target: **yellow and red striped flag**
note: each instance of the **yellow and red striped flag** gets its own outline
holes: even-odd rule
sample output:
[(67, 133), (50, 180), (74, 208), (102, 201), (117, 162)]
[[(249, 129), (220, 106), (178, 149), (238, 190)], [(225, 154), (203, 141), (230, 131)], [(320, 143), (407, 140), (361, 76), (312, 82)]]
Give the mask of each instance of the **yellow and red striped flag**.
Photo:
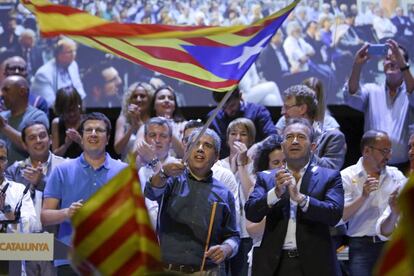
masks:
[(139, 182), (136, 169), (130, 165), (122, 171), (92, 196), (72, 218), (72, 224), (74, 229), (72, 259), (73, 264), (81, 274), (90, 274), (91, 270), (96, 270), (103, 275), (143, 275), (147, 273), (160, 271), (162, 268), (160, 260), (160, 251), (157, 238), (151, 225)]
[(382, 255), (376, 267), (375, 274), (378, 276), (414, 276), (414, 194), (414, 175), (412, 174), (400, 195), (398, 200), (398, 204), (401, 211), (401, 216), (399, 224), (392, 235), (391, 239), (386, 246)]
[(291, 4), (279, 11), (250, 25), (244, 26), (217, 27), (213, 26), (175, 26), (151, 24), (126, 24), (108, 21), (72, 7), (52, 4), (45, 0), (22, 0), (23, 4), (36, 15), (42, 36), (49, 37), (60, 35), (67, 35), (81, 43), (118, 56), (170, 77), (204, 88), (216, 91), (227, 91), (236, 87), (239, 81), (269, 42), (271, 38), (300, 0), (294, 0)]

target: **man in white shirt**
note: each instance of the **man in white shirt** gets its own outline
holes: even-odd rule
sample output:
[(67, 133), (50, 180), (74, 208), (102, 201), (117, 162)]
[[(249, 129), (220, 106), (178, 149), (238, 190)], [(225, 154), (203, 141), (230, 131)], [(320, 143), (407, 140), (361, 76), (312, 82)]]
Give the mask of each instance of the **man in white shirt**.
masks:
[[(0, 218), (1, 228), (5, 227), (8, 229), (0, 229), (5, 232), (30, 232), (36, 220), (35, 210), (30, 195), (23, 184), (8, 180), (4, 176), (4, 172), (7, 167), (7, 149), (5, 141), (0, 139), (0, 212)], [(16, 211), (20, 211), (20, 218), (16, 217), (17, 213)]]
[(396, 168), (387, 166), (389, 160), (392, 152), (391, 147), (391, 141), (386, 132), (375, 130), (369, 130), (363, 136), (361, 142), (361, 147), (362, 155), (357, 164), (351, 166), (345, 169), (341, 172), (345, 193), (345, 206), (342, 220), (348, 224), (347, 234), (349, 237), (350, 271), (351, 275), (371, 275), (374, 266), (382, 250), (384, 243), (376, 234), (376, 222), (386, 208), (391, 194), (397, 190), (405, 183), (406, 179), (402, 173)]

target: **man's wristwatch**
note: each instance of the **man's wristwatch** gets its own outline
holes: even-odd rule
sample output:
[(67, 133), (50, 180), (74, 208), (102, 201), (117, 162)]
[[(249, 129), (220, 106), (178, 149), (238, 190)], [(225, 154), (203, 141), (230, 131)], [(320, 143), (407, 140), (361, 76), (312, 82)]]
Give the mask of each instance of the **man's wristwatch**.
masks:
[(3, 214), (10, 213), (12, 210), (11, 206), (8, 204), (4, 206), (1, 210), (1, 211)]
[(411, 64), (407, 63), (404, 65), (406, 66), (400, 67), (400, 71), (403, 72), (407, 70), (409, 70), (410, 66), (410, 65)]
[(152, 169), (154, 169), (157, 165), (159, 161), (160, 160), (156, 157), (153, 159), (148, 163), (147, 164), (148, 167)]

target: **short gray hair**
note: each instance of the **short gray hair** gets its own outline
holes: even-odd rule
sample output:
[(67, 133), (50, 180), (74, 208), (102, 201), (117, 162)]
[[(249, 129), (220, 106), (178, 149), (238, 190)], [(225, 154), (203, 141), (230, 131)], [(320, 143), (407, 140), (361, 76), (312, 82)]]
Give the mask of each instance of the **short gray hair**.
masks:
[[(207, 128), (203, 135), (206, 135), (212, 138), (213, 138), (214, 142), (215, 151), (218, 156), (220, 153), (221, 144), (221, 140), (217, 133), (214, 130)], [(190, 142), (194, 141), (199, 134), (201, 132), (202, 128), (197, 128), (190, 134), (186, 150), (188, 150), (190, 145), (193, 144)]]
[(150, 125), (168, 126), (168, 132), (170, 137), (172, 137), (172, 128), (170, 123), (168, 119), (161, 117), (153, 117), (146, 121), (146, 122), (144, 126), (144, 134), (147, 135), (148, 133), (148, 129)]

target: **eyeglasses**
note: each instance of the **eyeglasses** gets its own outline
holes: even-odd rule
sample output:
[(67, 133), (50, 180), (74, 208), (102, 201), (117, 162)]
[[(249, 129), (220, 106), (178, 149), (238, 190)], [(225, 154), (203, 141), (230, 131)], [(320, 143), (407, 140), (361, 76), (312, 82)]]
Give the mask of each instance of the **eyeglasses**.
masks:
[(388, 156), (386, 155), (392, 154), (392, 149), (380, 149), (372, 146), (368, 146), (371, 148), (380, 152), (383, 156)]
[(299, 104), (288, 105), (284, 104), (282, 107), (282, 109), (286, 111), (294, 107), (299, 106), (301, 105)]
[(102, 134), (106, 133), (107, 130), (103, 128), (86, 128), (85, 130), (84, 128), (84, 133), (88, 134), (92, 134), (95, 131), (96, 134)]

